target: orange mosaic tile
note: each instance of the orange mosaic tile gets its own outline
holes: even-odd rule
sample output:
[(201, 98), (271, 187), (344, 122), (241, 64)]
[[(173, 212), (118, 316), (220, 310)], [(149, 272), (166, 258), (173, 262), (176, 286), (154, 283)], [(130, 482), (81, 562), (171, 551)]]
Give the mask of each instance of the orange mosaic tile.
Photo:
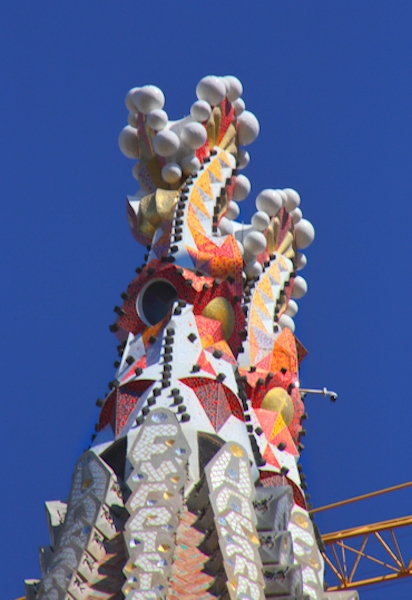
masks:
[(183, 600), (214, 600), (215, 596), (210, 593), (209, 589), (214, 581), (214, 577), (205, 573), (203, 569), (210, 557), (199, 550), (199, 547), (205, 536), (205, 534), (197, 530), (194, 525), (198, 517), (194, 514), (185, 509), (181, 514), (176, 536), (176, 544), (171, 571), (167, 596), (169, 600)]

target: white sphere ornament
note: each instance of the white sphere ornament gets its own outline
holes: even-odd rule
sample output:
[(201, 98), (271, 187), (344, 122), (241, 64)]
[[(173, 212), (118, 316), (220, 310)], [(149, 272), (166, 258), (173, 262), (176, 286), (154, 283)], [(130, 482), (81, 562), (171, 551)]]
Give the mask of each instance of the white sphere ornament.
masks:
[(191, 105), (190, 113), (193, 119), (198, 122), (203, 122), (208, 120), (211, 114), (211, 107), (209, 103), (204, 100), (198, 100)]
[[(250, 262), (254, 262), (256, 259), (257, 254), (249, 252), (245, 247), (244, 250), (243, 256), (245, 264), (247, 264)], [(243, 241), (244, 243), (244, 238)]]
[(185, 175), (190, 175), (195, 173), (199, 170), (200, 166), (200, 162), (198, 158), (195, 156), (193, 156), (189, 155), (191, 156), (186, 156), (181, 159), (180, 163), (183, 171)]
[(131, 89), (130, 89), (127, 94), (125, 98), (125, 102), (127, 109), (131, 112), (135, 113), (136, 111), (136, 107), (133, 100), (134, 94), (136, 92), (140, 89), (139, 87), (135, 87)]
[(299, 271), (303, 269), (306, 266), (307, 262), (307, 257), (302, 253), (298, 252), (296, 255), (295, 264), (296, 262), (296, 269)]
[(261, 265), (258, 261), (255, 261), (247, 263), (244, 269), (246, 275), (249, 279), (260, 276), (263, 270)]
[(237, 160), (238, 162), (238, 169), (242, 170), (243, 169), (247, 167), (250, 161), (250, 157), (249, 153), (245, 150), (243, 149), (239, 149), (238, 154)]
[(259, 211), (263, 211), (270, 216), (275, 216), (283, 205), (282, 197), (280, 195), (277, 190), (271, 189), (263, 189), (258, 195), (256, 199), (256, 207)]
[(286, 211), (289, 213), (291, 212), (299, 206), (301, 201), (300, 196), (296, 190), (290, 188), (286, 188), (283, 190), (286, 195), (285, 206)]
[(244, 266), (244, 271), (248, 279), (253, 279), (251, 278), (259, 277), (263, 271), (263, 269), (261, 265), (258, 261), (251, 261)]
[(243, 91), (243, 86), (239, 79), (234, 76), (229, 75), (224, 77), (227, 84), (227, 90), (226, 97), (231, 103), (237, 100), (242, 95)]
[(219, 229), (222, 235), (229, 235), (234, 233), (234, 228), (233, 224), (228, 218), (224, 217), (222, 217), (218, 225), (218, 229)]
[(293, 285), (292, 294), (292, 298), (295, 299), (300, 299), (306, 294), (308, 287), (306, 280), (302, 277), (301, 276), (297, 276), (294, 281)]
[(239, 206), (234, 200), (230, 201), (228, 209), (225, 215), (225, 217), (229, 219), (230, 220), (234, 220), (239, 216), (240, 210)]
[(293, 320), (290, 316), (285, 313), (278, 319), (278, 323), (279, 325), (282, 329), (287, 328), (289, 328), (292, 332), (292, 334), (295, 330), (295, 324)]
[(302, 219), (295, 225), (295, 236), (296, 244), (297, 248), (302, 249), (306, 248), (313, 242), (315, 235), (315, 231), (313, 225), (306, 219)]
[(238, 240), (237, 241), (237, 245), (242, 256), (244, 255), (244, 247), (242, 243)]
[(226, 98), (230, 88), (228, 80), (227, 82), (225, 77), (223, 77), (219, 76), (219, 78), (223, 83), (225, 87), (225, 96)]
[(289, 301), (287, 307), (285, 311), (285, 314), (293, 318), (297, 313), (298, 311), (298, 305), (293, 299), (289, 299)]
[(246, 107), (244, 100), (241, 98), (239, 98), (233, 102), (232, 105), (234, 109), (235, 116), (238, 118), (245, 110), (245, 105)]
[(233, 199), (236, 201), (243, 201), (249, 194), (251, 189), (251, 185), (250, 180), (246, 176), (242, 175), (237, 175), (233, 191)]
[(173, 132), (168, 130), (163, 130), (158, 132), (153, 139), (153, 146), (155, 151), (159, 156), (166, 157), (172, 156), (178, 150), (180, 143), (179, 137)]
[(259, 134), (260, 128), (259, 122), (254, 114), (249, 111), (245, 110), (237, 119), (238, 127), (238, 140), (240, 145), (245, 146), (250, 144), (256, 139)]
[(226, 94), (226, 88), (225, 84), (221, 78), (214, 76), (206, 76), (199, 81), (196, 88), (196, 95), (199, 100), (204, 100), (213, 106), (218, 105), (224, 98)]
[(284, 190), (280, 189), (276, 189), (276, 191), (280, 196), (282, 200), (283, 204), (284, 207), (287, 199), (287, 195)]
[(128, 125), (122, 129), (119, 135), (118, 141), (121, 152), (128, 158), (139, 158), (139, 153), (137, 137), (137, 130), (129, 125)]
[(138, 116), (136, 112), (129, 112), (127, 119), (127, 121), (130, 126), (134, 128), (137, 128), (137, 120)]
[(146, 85), (139, 89), (133, 93), (133, 100), (134, 104), (140, 113), (147, 114), (153, 110), (158, 109), (162, 109), (165, 103), (165, 98), (163, 93), (161, 89), (153, 85)]
[(168, 115), (164, 110), (160, 109), (155, 109), (148, 113), (146, 122), (149, 127), (154, 130), (159, 131), (164, 129), (168, 122)]
[(138, 162), (136, 163), (135, 163), (132, 169), (132, 176), (137, 180), (139, 180), (139, 175), (140, 163)]
[(206, 141), (207, 137), (206, 128), (200, 123), (196, 122), (192, 122), (185, 125), (182, 129), (180, 134), (181, 140), (185, 146), (193, 150), (195, 150), (203, 146)]
[(302, 211), (299, 209), (301, 208), (295, 208), (294, 210), (290, 212), (290, 215), (292, 219), (293, 224), (296, 225), (302, 218)]
[(261, 253), (265, 250), (267, 241), (265, 236), (260, 232), (256, 231), (252, 231), (246, 235), (243, 241), (243, 244), (246, 251), (255, 256), (259, 255)]
[(269, 225), (270, 221), (269, 217), (266, 212), (261, 211), (257, 211), (252, 217), (251, 221), (253, 229), (254, 229), (258, 231), (262, 231), (266, 230)]
[(179, 165), (175, 163), (168, 163), (162, 167), (161, 173), (162, 179), (168, 183), (173, 184), (180, 180), (182, 176), (182, 171)]

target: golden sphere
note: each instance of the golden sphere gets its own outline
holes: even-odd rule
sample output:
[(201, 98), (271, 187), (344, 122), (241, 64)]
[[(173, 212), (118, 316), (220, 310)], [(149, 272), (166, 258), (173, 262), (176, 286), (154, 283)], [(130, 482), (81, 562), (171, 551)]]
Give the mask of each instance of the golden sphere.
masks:
[(225, 341), (231, 337), (234, 329), (235, 321), (233, 309), (230, 303), (226, 298), (220, 297), (216, 297), (206, 305), (202, 313), (202, 316), (219, 321), (221, 324)]
[(269, 390), (263, 399), (261, 406), (261, 408), (266, 410), (275, 411), (281, 414), (286, 426), (290, 425), (293, 419), (294, 413), (294, 407), (292, 399), (288, 393), (282, 387), (276, 387)]
[(229, 448), (230, 452), (236, 457), (239, 458), (243, 457), (243, 451), (241, 447), (235, 444), (231, 444)]

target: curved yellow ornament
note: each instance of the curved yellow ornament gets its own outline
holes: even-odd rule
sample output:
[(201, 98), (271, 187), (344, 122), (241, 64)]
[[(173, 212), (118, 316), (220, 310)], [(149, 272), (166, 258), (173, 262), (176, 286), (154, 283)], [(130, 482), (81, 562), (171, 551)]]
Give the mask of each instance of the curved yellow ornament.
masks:
[(282, 417), (285, 422), (286, 426), (290, 425), (293, 419), (294, 413), (294, 407), (292, 399), (284, 389), (280, 387), (276, 387), (269, 390), (262, 401), (261, 408), (266, 410), (275, 411), (281, 414)]
[(219, 321), (221, 323), (224, 337), (227, 341), (231, 336), (234, 329), (235, 321), (233, 309), (229, 301), (225, 298), (221, 297), (217, 297), (207, 304), (202, 313), (202, 316)]
[(151, 238), (164, 221), (172, 219), (174, 208), (178, 200), (178, 191), (174, 190), (169, 190), (157, 189), (156, 192), (144, 196), (140, 202), (138, 217), (138, 230), (144, 235)]

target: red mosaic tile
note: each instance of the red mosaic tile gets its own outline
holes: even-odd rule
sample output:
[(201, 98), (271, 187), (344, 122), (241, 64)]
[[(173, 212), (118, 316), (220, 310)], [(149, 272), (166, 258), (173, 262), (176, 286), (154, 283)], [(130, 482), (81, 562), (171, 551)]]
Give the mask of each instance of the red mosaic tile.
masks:
[(105, 427), (109, 422), (115, 434), (117, 437), (126, 423), (129, 416), (140, 397), (154, 382), (150, 380), (138, 380), (127, 384), (118, 388), (113, 389), (107, 398), (101, 410), (98, 425), (99, 431)]
[(244, 421), (244, 414), (239, 400), (234, 393), (223, 385), (213, 380), (202, 378), (192, 377), (194, 378), (182, 378), (181, 382), (194, 390), (198, 399), (217, 433), (232, 414), (241, 421)]
[(266, 471), (262, 470), (264, 471), (260, 471), (260, 481), (264, 487), (281, 486), (288, 485), (292, 488), (294, 501), (297, 505), (306, 510), (306, 504), (304, 496), (302, 492), (296, 484), (286, 476), (279, 474), (275, 474), (270, 471)]
[(275, 467), (280, 469), (280, 465), (275, 456), (269, 444), (268, 444), (262, 456), (267, 463)]
[(139, 380), (130, 383), (117, 389), (116, 408), (116, 426), (115, 433), (116, 437), (121, 433), (130, 415), (142, 394), (153, 384), (153, 381), (147, 380)]

